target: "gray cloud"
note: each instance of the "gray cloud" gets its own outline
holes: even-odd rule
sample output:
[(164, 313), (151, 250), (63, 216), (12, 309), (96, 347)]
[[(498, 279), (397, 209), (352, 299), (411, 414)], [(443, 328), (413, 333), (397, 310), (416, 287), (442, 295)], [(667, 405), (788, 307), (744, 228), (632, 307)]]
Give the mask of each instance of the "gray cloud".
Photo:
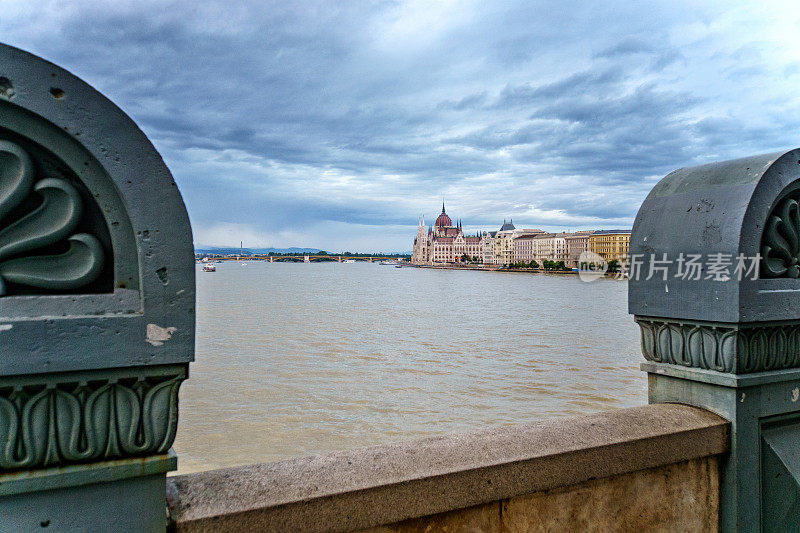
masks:
[(469, 225), (493, 228), (504, 218), (551, 228), (608, 227), (631, 223), (640, 202), (659, 177), (677, 167), (793, 146), (800, 118), (792, 106), (799, 68), (793, 43), (793, 11), (740, 2), (734, 11), (728, 1), (701, 5), (654, 1), (644, 7), (614, 0), (592, 9), (576, 2), (420, 4), (389, 1), (285, 3), (143, 2), (12, 3), (0, 21), (2, 39), (66, 67), (105, 93), (138, 122), (164, 156), (183, 191), (199, 243), (216, 245), (225, 231), (241, 232), (265, 245), (312, 245), (338, 250), (355, 249), (374, 239), (376, 249), (409, 249), (419, 214), (435, 215), (443, 195), (453, 215)]
[(595, 54), (595, 57), (614, 58), (625, 55), (641, 53), (646, 53), (650, 54), (656, 51), (654, 45), (639, 39), (625, 39)]

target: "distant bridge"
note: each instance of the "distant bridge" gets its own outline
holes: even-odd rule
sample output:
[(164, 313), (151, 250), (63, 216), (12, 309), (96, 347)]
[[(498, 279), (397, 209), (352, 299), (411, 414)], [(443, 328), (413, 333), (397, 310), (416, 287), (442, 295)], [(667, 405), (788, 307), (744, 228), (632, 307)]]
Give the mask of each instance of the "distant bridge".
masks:
[(371, 262), (385, 260), (401, 260), (405, 256), (365, 256), (327, 255), (319, 255), (310, 254), (306, 255), (260, 255), (220, 256), (214, 257), (208, 256), (210, 261), (256, 261), (279, 262), (303, 262), (305, 257), (308, 257), (309, 261), (326, 262), (335, 261), (340, 263), (349, 260), (365, 262)]
[(293, 255), (275, 256), (277, 255), (263, 257), (261, 258), (270, 262), (279, 261), (304, 261), (304, 257), (308, 257), (310, 261), (333, 261), (342, 262), (348, 260), (367, 262), (371, 262), (389, 259), (390, 260), (395, 260), (399, 258), (381, 256), (377, 257), (373, 256), (356, 257), (352, 256), (332, 255), (312, 255), (310, 254), (306, 256), (297, 256)]

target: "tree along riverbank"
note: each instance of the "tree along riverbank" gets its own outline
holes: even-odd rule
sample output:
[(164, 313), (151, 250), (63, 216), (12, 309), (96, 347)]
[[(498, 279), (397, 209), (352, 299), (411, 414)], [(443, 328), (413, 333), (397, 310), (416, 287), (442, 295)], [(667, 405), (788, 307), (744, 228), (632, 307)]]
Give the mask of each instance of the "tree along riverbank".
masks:
[[(447, 265), (402, 265), (405, 267), (409, 266), (417, 268), (451, 270), (463, 270), (486, 271), (509, 273), (555, 274), (556, 275), (565, 275), (569, 276), (578, 274), (578, 271), (572, 270), (558, 270), (538, 268), (531, 268), (527, 267), (521, 268), (504, 268), (500, 266), (476, 265), (463, 265), (449, 264)], [(613, 272), (609, 271), (604, 274), (605, 277), (618, 277), (620, 272)]]

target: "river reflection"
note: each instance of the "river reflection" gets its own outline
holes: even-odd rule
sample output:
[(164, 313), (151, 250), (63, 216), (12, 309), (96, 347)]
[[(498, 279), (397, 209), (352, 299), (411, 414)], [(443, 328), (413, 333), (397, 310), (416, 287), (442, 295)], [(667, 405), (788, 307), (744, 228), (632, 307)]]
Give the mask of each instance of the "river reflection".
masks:
[(333, 263), (289, 264), (256, 262), (219, 264), (216, 273), (197, 272), (197, 349), (189, 380), (182, 385), (178, 436), (174, 447), (179, 455), (179, 473), (260, 462), (502, 424), (581, 414), (646, 403), (646, 377), (639, 369), (638, 329), (626, 311), (627, 283), (611, 280), (583, 283), (573, 276), (397, 268), (366, 263), (344, 264)]

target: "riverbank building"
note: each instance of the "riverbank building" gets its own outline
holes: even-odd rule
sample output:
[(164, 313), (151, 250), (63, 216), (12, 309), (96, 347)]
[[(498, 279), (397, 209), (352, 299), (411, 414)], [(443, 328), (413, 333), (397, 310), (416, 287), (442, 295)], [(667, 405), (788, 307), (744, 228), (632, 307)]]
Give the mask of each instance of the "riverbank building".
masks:
[(411, 264), (436, 264), (474, 262), (482, 262), (483, 256), (483, 241), (481, 235), (465, 235), (460, 221), (453, 223), (452, 219), (447, 215), (443, 204), (441, 213), (437, 218), (434, 225), (426, 229), (423, 216), (419, 223), (417, 236), (414, 241)]

